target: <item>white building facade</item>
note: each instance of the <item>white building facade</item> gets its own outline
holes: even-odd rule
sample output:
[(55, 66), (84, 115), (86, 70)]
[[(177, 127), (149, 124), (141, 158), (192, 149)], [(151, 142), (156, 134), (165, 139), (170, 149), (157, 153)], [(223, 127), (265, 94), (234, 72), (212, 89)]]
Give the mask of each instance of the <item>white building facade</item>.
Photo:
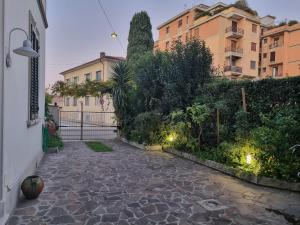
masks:
[[(4, 224), (6, 220), (12, 212), (18, 200), (21, 196), (20, 185), (23, 179), (28, 176), (33, 174), (38, 166), (43, 156), (42, 141), (42, 128), (44, 120), (45, 82), (45, 31), (48, 26), (46, 16), (46, 0), (0, 0), (0, 62), (1, 69), (0, 74), (0, 224)], [(11, 36), (11, 67), (7, 67), (5, 61), (8, 52), (9, 40), (9, 32), (16, 27), (25, 30), (33, 44), (33, 49), (39, 53), (40, 58), (32, 59), (12, 53), (13, 50), (22, 46), (23, 42), (26, 38), (26, 34), (19, 30), (14, 31)]]

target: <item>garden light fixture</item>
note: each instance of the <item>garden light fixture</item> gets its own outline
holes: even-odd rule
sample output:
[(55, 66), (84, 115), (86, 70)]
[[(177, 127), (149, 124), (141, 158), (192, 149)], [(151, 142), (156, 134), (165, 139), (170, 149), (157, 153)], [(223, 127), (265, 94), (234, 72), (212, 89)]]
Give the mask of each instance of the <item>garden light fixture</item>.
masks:
[(169, 135), (168, 135), (166, 139), (167, 139), (168, 142), (174, 142), (176, 138), (176, 135), (175, 134), (171, 134)]
[(250, 165), (252, 160), (252, 156), (249, 154), (247, 154), (246, 158), (246, 162), (249, 166)]
[(10, 47), (11, 41), (11, 36), (13, 32), (19, 30), (19, 31), (23, 31), (26, 35), (27, 39), (23, 41), (23, 46), (19, 48), (13, 50), (14, 53), (19, 55), (31, 58), (35, 58), (39, 57), (39, 54), (34, 50), (33, 50), (31, 41), (29, 39), (28, 35), (26, 31), (20, 28), (14, 28), (10, 31), (9, 35), (9, 39), (8, 52), (6, 58), (6, 67), (10, 67), (11, 65)]

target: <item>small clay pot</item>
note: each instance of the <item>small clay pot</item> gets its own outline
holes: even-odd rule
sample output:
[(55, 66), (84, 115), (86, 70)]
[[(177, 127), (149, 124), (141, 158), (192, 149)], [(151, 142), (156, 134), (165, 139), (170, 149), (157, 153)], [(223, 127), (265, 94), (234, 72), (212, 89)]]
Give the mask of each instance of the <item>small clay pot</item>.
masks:
[(38, 176), (28, 176), (30, 177), (25, 178), (21, 185), (21, 189), (23, 193), (26, 198), (27, 199), (32, 200), (30, 199), (35, 199), (39, 196), (42, 191), (44, 187), (44, 181)]

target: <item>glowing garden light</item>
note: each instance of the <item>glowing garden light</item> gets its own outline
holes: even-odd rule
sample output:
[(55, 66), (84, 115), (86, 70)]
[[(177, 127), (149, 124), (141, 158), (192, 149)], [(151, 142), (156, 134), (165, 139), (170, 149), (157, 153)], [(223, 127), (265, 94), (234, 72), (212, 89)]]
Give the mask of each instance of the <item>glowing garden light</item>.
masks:
[(175, 134), (171, 134), (167, 136), (167, 141), (170, 142), (174, 142), (176, 138), (176, 135)]
[(253, 157), (249, 154), (247, 154), (246, 158), (246, 162), (248, 165), (251, 164), (252, 158)]

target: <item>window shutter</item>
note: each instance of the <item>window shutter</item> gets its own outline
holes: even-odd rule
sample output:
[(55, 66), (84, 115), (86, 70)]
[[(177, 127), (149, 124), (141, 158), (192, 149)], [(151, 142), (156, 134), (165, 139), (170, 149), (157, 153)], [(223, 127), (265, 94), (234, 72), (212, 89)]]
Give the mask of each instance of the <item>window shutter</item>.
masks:
[[(30, 97), (30, 120), (34, 120), (38, 118), (39, 108), (39, 58), (31, 58), (31, 78)], [(31, 40), (33, 49), (37, 52), (39, 52), (39, 42), (34, 31), (33, 32), (33, 28), (31, 25)]]

